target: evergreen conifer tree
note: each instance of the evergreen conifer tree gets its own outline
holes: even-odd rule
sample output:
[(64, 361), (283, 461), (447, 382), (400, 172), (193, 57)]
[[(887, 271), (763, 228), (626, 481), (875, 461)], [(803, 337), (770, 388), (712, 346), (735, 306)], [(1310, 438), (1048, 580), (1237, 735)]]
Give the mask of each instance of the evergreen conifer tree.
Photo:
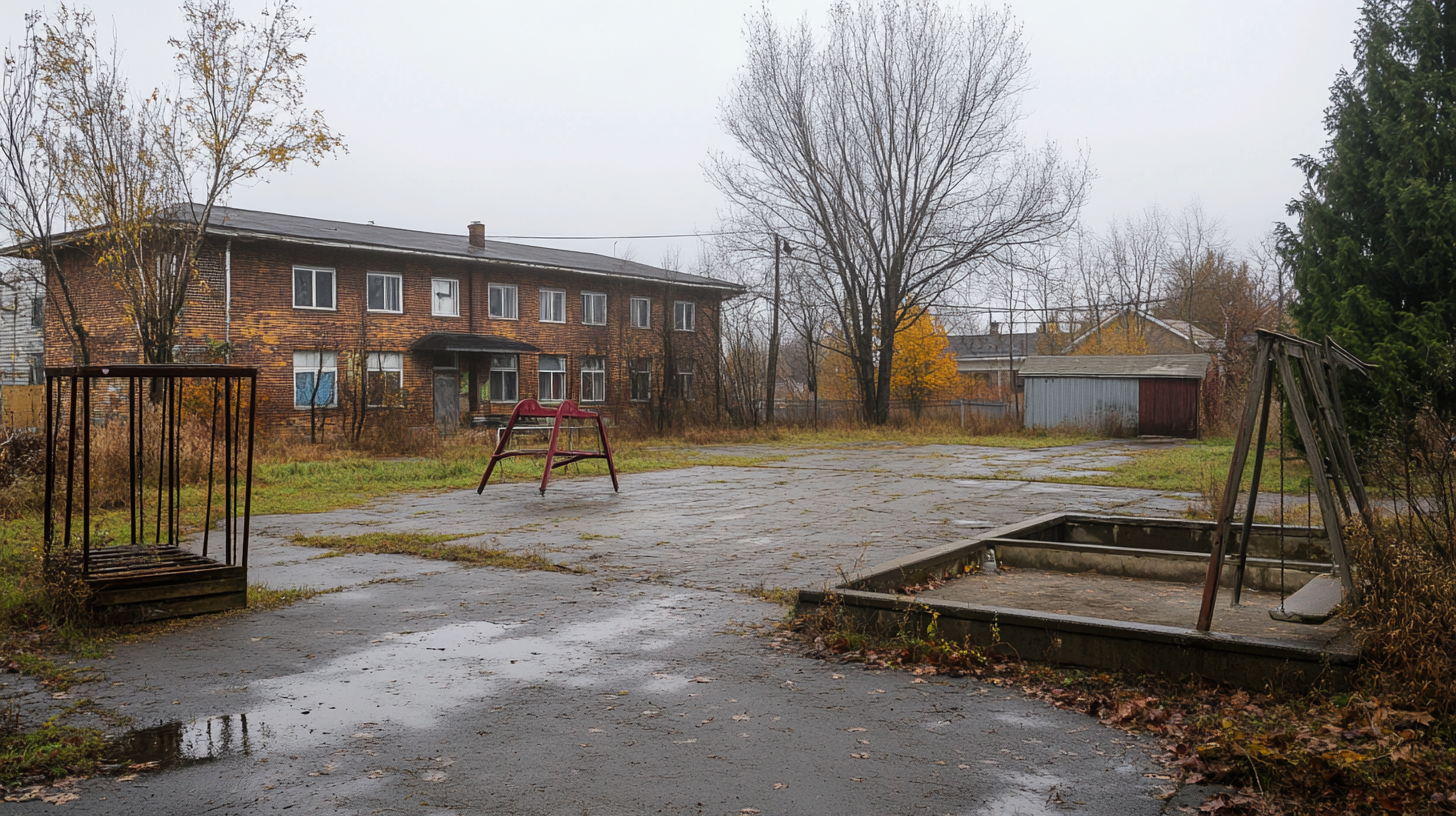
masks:
[(1409, 419), (1425, 403), (1449, 418), (1456, 412), (1456, 385), (1453, 381), (1456, 333), (1456, 0), (1366, 0), (1356, 43), (1356, 67), (1337, 76), (1325, 118), (1330, 141), (1318, 158), (1305, 156), (1297, 161), (1309, 180), (1305, 189), (1288, 207), (1296, 228), (1283, 234), (1282, 247), (1300, 297), (1292, 310), (1301, 335), (1316, 340), (1327, 335), (1379, 368), (1370, 381), (1348, 376), (1341, 381), (1352, 434), (1362, 438), (1389, 410), (1395, 419)]

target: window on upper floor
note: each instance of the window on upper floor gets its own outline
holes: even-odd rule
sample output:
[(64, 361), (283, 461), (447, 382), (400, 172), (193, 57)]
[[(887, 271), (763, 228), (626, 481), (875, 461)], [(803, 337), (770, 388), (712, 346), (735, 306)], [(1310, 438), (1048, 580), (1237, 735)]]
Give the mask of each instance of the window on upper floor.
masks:
[(693, 302), (675, 301), (674, 306), (674, 330), (679, 331), (686, 331), (690, 332), (695, 330), (695, 311)]
[(584, 403), (589, 402), (603, 402), (606, 398), (606, 362), (604, 357), (595, 356), (582, 358), (581, 365), (581, 378), (580, 401)]
[(582, 323), (588, 325), (605, 325), (607, 321), (606, 313), (607, 307), (607, 296), (603, 293), (595, 293), (583, 292), (582, 297)]
[(488, 287), (488, 313), (490, 318), (514, 320), (518, 319), (518, 289), (515, 285), (491, 284)]
[(631, 328), (651, 329), (651, 302), (649, 298), (632, 297), (630, 301), (630, 308)]
[(337, 354), (332, 351), (295, 351), (293, 355), (294, 385), (294, 408), (323, 407), (333, 407), (337, 405), (336, 378)]
[(293, 266), (293, 308), (301, 309), (336, 310), (336, 277), (334, 269), (317, 267)]
[(402, 277), (397, 274), (369, 272), (367, 276), (367, 310), (377, 312), (402, 313)]
[(34, 329), (44, 329), (44, 315), (45, 299), (42, 295), (31, 298), (30, 323), (30, 327)]
[(561, 290), (541, 288), (540, 293), (540, 322), (564, 323), (566, 319), (566, 292)]
[(403, 369), (403, 354), (399, 352), (369, 352), (366, 356), (366, 375), (368, 407), (399, 407), (403, 405), (402, 373)]
[(432, 281), (432, 315), (458, 317), (460, 312), (459, 282), (455, 279), (435, 278)]

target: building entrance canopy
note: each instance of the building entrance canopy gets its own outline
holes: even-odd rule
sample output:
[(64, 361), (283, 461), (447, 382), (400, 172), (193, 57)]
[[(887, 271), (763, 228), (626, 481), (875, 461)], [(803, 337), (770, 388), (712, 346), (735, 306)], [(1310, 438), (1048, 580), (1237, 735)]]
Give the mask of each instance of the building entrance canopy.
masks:
[(539, 353), (542, 349), (527, 343), (497, 336), (454, 333), (433, 333), (420, 337), (409, 346), (409, 351), (449, 352), (485, 354), (489, 353), (502, 354)]

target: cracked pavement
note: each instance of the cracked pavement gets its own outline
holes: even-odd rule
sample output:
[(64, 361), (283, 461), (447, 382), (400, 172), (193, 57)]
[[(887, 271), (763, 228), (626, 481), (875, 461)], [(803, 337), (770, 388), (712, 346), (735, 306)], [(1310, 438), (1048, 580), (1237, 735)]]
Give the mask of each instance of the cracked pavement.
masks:
[[(976, 529), (1059, 510), (1177, 515), (1196, 497), (1117, 488), (1036, 483), (1046, 473), (1106, 469), (1151, 446), (1133, 440), (1033, 451), (947, 446), (734, 447), (733, 453), (781, 453), (786, 460), (753, 467), (703, 467), (624, 476), (620, 495), (602, 477), (554, 480), (544, 499), (527, 483), (385, 499), (360, 509), (255, 519), (250, 581), (342, 589), (287, 608), (209, 620), (152, 641), (122, 646), (98, 664), (107, 680), (73, 690), (160, 732), (142, 734), (175, 758), (162, 770), (98, 777), (74, 784), (67, 811), (98, 814), (289, 813), (749, 814), (1158, 814), (1174, 806), (1151, 795), (1161, 785), (1150, 742), (988, 683), (879, 670), (802, 658), (768, 635), (784, 610), (735, 589), (820, 586), (840, 572), (966, 536)], [(286, 543), (295, 533), (340, 535), (387, 530), (461, 534), (484, 547), (537, 551), (592, 571), (583, 575), (464, 567), (400, 556), (358, 555), (318, 558), (319, 551)], [(67, 702), (30, 694), (28, 713)], [(132, 742), (133, 761), (152, 756)]]

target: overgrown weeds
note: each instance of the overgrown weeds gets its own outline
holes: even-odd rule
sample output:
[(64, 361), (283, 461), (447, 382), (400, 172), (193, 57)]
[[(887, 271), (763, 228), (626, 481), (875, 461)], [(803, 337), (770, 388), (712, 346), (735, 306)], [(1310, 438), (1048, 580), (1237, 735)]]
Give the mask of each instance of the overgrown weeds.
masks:
[(1424, 411), (1413, 425), (1386, 433), (1368, 468), (1375, 488), (1398, 499), (1385, 504), (1375, 516), (1375, 530), (1353, 529), (1349, 536), (1350, 557), (1357, 568), (1365, 598), (1354, 614), (1365, 632), (1365, 656), (1384, 694), (1400, 699), (1403, 704), (1428, 708), (1448, 718), (1456, 718), (1456, 427), (1431, 411)]
[(43, 500), (44, 446), (41, 434), (0, 427), (0, 520), (10, 520), (40, 509)]

